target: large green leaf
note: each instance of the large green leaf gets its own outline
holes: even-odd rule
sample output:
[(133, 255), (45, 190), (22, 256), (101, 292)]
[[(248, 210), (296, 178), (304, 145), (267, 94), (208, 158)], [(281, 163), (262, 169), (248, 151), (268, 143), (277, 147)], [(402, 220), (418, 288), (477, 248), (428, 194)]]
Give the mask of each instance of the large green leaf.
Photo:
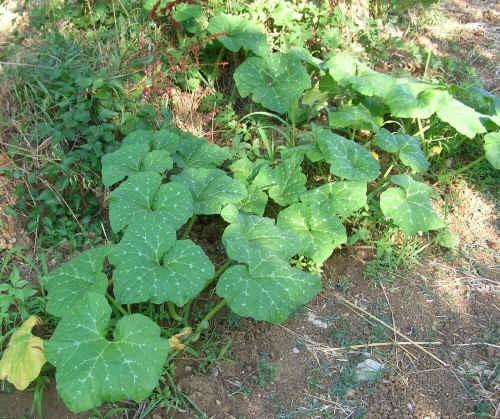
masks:
[(259, 26), (246, 17), (229, 15), (222, 13), (213, 17), (210, 21), (207, 29), (210, 34), (218, 34), (225, 33), (225, 35), (216, 37), (229, 51), (236, 52), (243, 48), (252, 52), (257, 55), (262, 56), (267, 54), (269, 50), (267, 43), (266, 36), (259, 27)]
[(197, 214), (219, 214), (225, 205), (238, 203), (247, 197), (247, 191), (244, 184), (236, 179), (231, 178), (223, 171), (219, 169), (214, 169), (198, 168), (196, 169), (186, 169), (179, 175), (173, 176), (173, 180), (182, 184), (190, 190), (194, 200), (194, 212)]
[(222, 241), (230, 258), (239, 262), (253, 264), (272, 255), (285, 261), (297, 254), (301, 246), (300, 239), (288, 232), (276, 226), (273, 220), (269, 218), (245, 214), (240, 214), (225, 230), (222, 237)]
[(403, 164), (407, 165), (415, 172), (420, 172), (424, 171), (429, 167), (429, 163), (426, 158), (421, 148), (420, 142), (419, 138), (412, 136), (398, 133), (394, 134), (383, 128), (376, 134), (375, 142), (381, 149), (390, 153), (397, 153)]
[(47, 312), (55, 316), (63, 317), (70, 313), (74, 305), (88, 294), (86, 293), (93, 292), (104, 295), (108, 285), (108, 280), (106, 276), (102, 271), (104, 261), (110, 250), (110, 246), (102, 246), (81, 253), (69, 261), (61, 265), (45, 277), (42, 281), (48, 294), (47, 299)]
[(307, 179), (301, 168), (301, 163), (303, 159), (303, 154), (298, 152), (283, 153), (279, 166), (274, 167), (264, 166), (259, 172), (254, 181), (254, 185), (263, 189), (267, 189), (270, 197), (277, 203), (282, 206), (288, 205), (298, 201), (300, 195), (307, 190), (305, 186)]
[(267, 165), (267, 162), (263, 161), (259, 161), (251, 162), (248, 158), (244, 157), (233, 162), (230, 167), (231, 170), (235, 179), (239, 180), (247, 185), (248, 192), (248, 196), (240, 203), (239, 208), (244, 212), (259, 215), (263, 215), (268, 201), (268, 196), (257, 183), (253, 182), (261, 167)]
[(179, 141), (178, 150), (174, 157), (176, 164), (184, 168), (196, 168), (200, 167), (207, 168), (214, 168), (219, 165), (230, 157), (229, 148), (222, 148), (215, 144), (207, 142), (206, 140), (192, 135), (188, 133), (181, 133), (179, 136)]
[(45, 354), (48, 361), (56, 367), (56, 378), (58, 393), (70, 410), (77, 412), (88, 410), (98, 406), (105, 401), (135, 400), (139, 401), (148, 397), (160, 378), (169, 348), (168, 340), (160, 338), (160, 327), (150, 319), (139, 314), (122, 317), (116, 324), (113, 342), (107, 339), (111, 310), (104, 296), (90, 292), (76, 304), (71, 306), (71, 311), (59, 323), (52, 337), (45, 345)]
[(112, 192), (109, 197), (109, 216), (112, 229), (116, 232), (120, 231), (131, 223), (141, 223), (153, 213), (158, 215), (162, 223), (166, 223), (177, 229), (187, 221), (193, 213), (193, 202), (188, 189), (182, 184), (173, 181), (163, 185), (161, 175), (150, 172), (145, 172), (134, 175)]
[(476, 137), (475, 135), (486, 132), (486, 130), (481, 121), (483, 118), (487, 118), (487, 116), (481, 114), (454, 98), (446, 92), (442, 93), (447, 97), (441, 101), (442, 106), (439, 106), (436, 112), (439, 118), (448, 123), (460, 133), (470, 138)]
[(495, 169), (500, 170), (500, 132), (493, 132), (488, 134), (484, 138), (484, 146), (486, 158)]
[(389, 188), (380, 195), (380, 204), (383, 214), (387, 217), (393, 219), (394, 223), (400, 227), (406, 235), (411, 235), (421, 231), (425, 231), (439, 229), (445, 226), (443, 222), (431, 207), (429, 200), (432, 190), (428, 185), (414, 180), (409, 176), (405, 175), (391, 176), (391, 181), (402, 187)]
[(339, 218), (323, 211), (322, 201), (310, 201), (312, 202), (294, 204), (280, 212), (277, 221), (277, 226), (292, 233), (301, 239), (302, 245), (299, 253), (310, 258), (319, 266), (330, 256), (334, 249), (347, 241), (347, 237), (345, 228)]
[(480, 113), (456, 99), (447, 91), (442, 89), (439, 85), (435, 85), (410, 78), (399, 78), (376, 72), (346, 53), (338, 53), (331, 58), (327, 64), (331, 77), (336, 81), (344, 85), (350, 85), (353, 89), (366, 96), (376, 96), (382, 98), (393, 116), (404, 118), (428, 118), (436, 113), (438, 117), (449, 124), (462, 134), (470, 138), (486, 131), (482, 121), (488, 119), (498, 122), (498, 118)]
[(102, 171), (103, 185), (110, 186), (122, 180), (126, 177), (140, 172), (149, 171), (160, 173), (173, 168), (173, 161), (171, 154), (175, 152), (178, 144), (178, 140), (176, 132), (172, 130), (162, 130), (155, 132), (144, 130), (137, 130), (125, 137), (120, 148), (114, 152), (104, 155), (102, 159)]
[(256, 57), (247, 58), (236, 70), (234, 74), (234, 78), (239, 92), (242, 97), (246, 97), (251, 94), (254, 101), (271, 110), (280, 113), (284, 113), (290, 111), (293, 105), (300, 97), (305, 90), (311, 87), (311, 83), (310, 78), (300, 61), (296, 57), (282, 53), (274, 53), (264, 58)]
[(348, 217), (366, 204), (367, 198), (366, 194), (367, 190), (367, 186), (366, 182), (360, 181), (339, 181), (325, 184), (308, 191), (301, 196), (300, 200), (305, 203), (309, 203), (320, 202), (321, 206), (321, 211), (328, 216), (336, 214), (344, 217)]
[(368, 109), (362, 104), (356, 105), (346, 106), (338, 110), (328, 112), (329, 126), (334, 129), (345, 128), (349, 128), (357, 130), (368, 130), (376, 132), (379, 130), (379, 125)]
[(238, 315), (251, 317), (257, 320), (263, 320), (274, 323), (279, 323), (285, 321), (293, 311), (313, 298), (321, 290), (321, 280), (319, 275), (304, 272), (293, 268), (283, 261), (271, 259), (263, 259), (248, 267), (240, 265), (229, 268), (218, 281), (216, 290), (218, 295), (226, 299), (230, 308)]
[(365, 148), (351, 140), (346, 139), (327, 130), (316, 130), (314, 134), (318, 147), (327, 163), (330, 163), (330, 172), (334, 175), (350, 180), (369, 181), (373, 180), (378, 177), (380, 167), (378, 162)]
[(148, 301), (158, 304), (169, 301), (182, 306), (201, 292), (207, 282), (214, 275), (214, 269), (212, 264), (201, 248), (189, 240), (176, 241), (176, 231), (168, 224), (159, 222), (156, 216), (151, 216), (139, 224), (133, 224), (127, 229), (123, 238), (110, 254), (110, 262), (116, 266), (114, 273), (114, 292), (119, 303), (138, 303)]
[(392, 86), (383, 98), (385, 103), (389, 108), (393, 116), (404, 118), (428, 118), (433, 114), (440, 105), (441, 97), (439, 91), (433, 88), (432, 85), (412, 79), (400, 78), (394, 78), (394, 82)]

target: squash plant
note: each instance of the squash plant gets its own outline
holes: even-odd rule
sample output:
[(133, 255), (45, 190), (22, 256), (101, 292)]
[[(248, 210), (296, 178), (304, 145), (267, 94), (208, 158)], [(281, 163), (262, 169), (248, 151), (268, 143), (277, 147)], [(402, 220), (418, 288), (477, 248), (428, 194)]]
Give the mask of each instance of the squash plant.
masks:
[[(184, 309), (208, 287), (214, 287), (219, 300), (187, 340), (196, 341), (209, 318), (225, 305), (239, 315), (274, 323), (284, 322), (292, 312), (315, 296), (321, 288), (321, 276), (292, 267), (288, 261), (296, 255), (306, 256), (320, 266), (334, 250), (348, 241), (345, 223), (349, 216), (367, 205), (367, 185), (379, 176), (379, 162), (362, 146), (333, 133), (328, 128), (315, 126), (309, 140), (299, 147), (281, 150), (281, 159), (272, 162), (249, 155), (237, 155), (229, 147), (221, 147), (172, 128), (156, 131), (138, 130), (125, 137), (119, 149), (102, 158), (103, 183), (112, 188), (108, 198), (110, 226), (120, 241), (85, 251), (51, 272), (44, 280), (48, 296), (47, 311), (60, 319), (53, 335), (45, 344), (45, 357), (55, 366), (58, 391), (69, 408), (76, 412), (92, 409), (103, 402), (125, 399), (139, 400), (149, 395), (159, 380), (171, 346), (167, 332), (141, 310), (144, 304), (167, 305), (172, 318), (181, 327), (185, 326), (184, 318), (177, 313), (178, 308)], [(391, 178), (396, 186), (383, 192), (380, 203), (382, 210), (409, 234), (419, 231), (440, 228), (443, 224), (427, 203), (430, 188), (405, 174)], [(229, 260), (217, 270), (202, 248), (188, 238), (198, 215), (220, 216), (227, 224), (221, 239)], [(304, 159), (327, 162), (334, 181), (313, 187), (302, 167)], [(267, 217), (270, 206), (276, 210), (277, 216)]]

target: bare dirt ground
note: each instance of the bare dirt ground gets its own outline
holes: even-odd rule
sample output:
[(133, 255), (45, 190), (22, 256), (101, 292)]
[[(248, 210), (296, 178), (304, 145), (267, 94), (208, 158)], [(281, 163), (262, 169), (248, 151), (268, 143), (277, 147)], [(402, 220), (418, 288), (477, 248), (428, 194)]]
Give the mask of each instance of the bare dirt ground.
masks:
[[(202, 417), (201, 411), (214, 418), (355, 418), (427, 418), (499, 417), (500, 382), (499, 365), (500, 354), (499, 245), (497, 209), (493, 198), (483, 195), (463, 181), (458, 181), (442, 194), (448, 194), (448, 220), (451, 230), (460, 236), (460, 247), (452, 254), (433, 248), (422, 257), (420, 264), (411, 270), (382, 275), (377, 281), (367, 279), (363, 274), (372, 256), (371, 250), (361, 247), (336, 253), (326, 264), (323, 271), (324, 288), (320, 295), (283, 325), (271, 325), (238, 318), (224, 312), (214, 324), (213, 338), (219, 348), (208, 362), (185, 354), (179, 361), (175, 372), (178, 389), (190, 398), (193, 408), (180, 412), (160, 406), (148, 416), (155, 419)], [(447, 0), (442, 2), (442, 12), (449, 15), (450, 22), (430, 29), (424, 42), (435, 42), (436, 48), (470, 61), (491, 90), (498, 88), (498, 26), (499, 6), (495, 2)], [(1, 212), (8, 205), (12, 205), (14, 184), (0, 174), (0, 252), (14, 245), (18, 229), (13, 218)], [(0, 418), (17, 419), (34, 416), (31, 412), (33, 392), (0, 392)], [(66, 410), (51, 384), (44, 393), (43, 404), (44, 417), (50, 419), (92, 417), (88, 414), (74, 415)], [(367, 359), (375, 361), (383, 368), (366, 382), (357, 380), (356, 367)], [(211, 230), (202, 228), (198, 233), (200, 243), (206, 247), (214, 245)], [(179, 103), (176, 117), (184, 112), (193, 113), (192, 104)], [(9, 167), (8, 159), (0, 154), (0, 167)], [(458, 41), (458, 48), (449, 42), (448, 36)], [(201, 345), (198, 352), (207, 353)]]

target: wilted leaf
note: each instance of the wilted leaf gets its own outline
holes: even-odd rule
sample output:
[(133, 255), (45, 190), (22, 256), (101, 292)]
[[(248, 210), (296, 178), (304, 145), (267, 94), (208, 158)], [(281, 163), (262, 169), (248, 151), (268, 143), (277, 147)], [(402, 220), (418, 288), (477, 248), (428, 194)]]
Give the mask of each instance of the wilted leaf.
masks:
[(12, 335), (6, 349), (0, 362), (0, 380), (6, 380), (10, 382), (15, 386), (17, 390), (25, 390), (33, 380), (37, 379), (42, 367), (46, 361), (44, 353), (44, 341), (40, 338), (32, 335), (31, 331), (33, 327), (41, 322), (39, 318), (35, 316), (30, 316)]

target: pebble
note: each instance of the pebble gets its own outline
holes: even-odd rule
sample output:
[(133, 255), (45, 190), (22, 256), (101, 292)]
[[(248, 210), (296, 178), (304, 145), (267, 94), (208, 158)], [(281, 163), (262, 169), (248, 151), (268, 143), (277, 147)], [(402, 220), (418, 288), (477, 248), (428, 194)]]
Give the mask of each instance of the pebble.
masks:
[(369, 358), (364, 361), (358, 364), (356, 368), (356, 374), (358, 381), (362, 382), (365, 381), (369, 381), (375, 377), (376, 377), (377, 373), (383, 369), (384, 365)]
[(300, 353), (300, 350), (298, 348), (294, 347), (292, 350), (293, 353), (296, 354)]

